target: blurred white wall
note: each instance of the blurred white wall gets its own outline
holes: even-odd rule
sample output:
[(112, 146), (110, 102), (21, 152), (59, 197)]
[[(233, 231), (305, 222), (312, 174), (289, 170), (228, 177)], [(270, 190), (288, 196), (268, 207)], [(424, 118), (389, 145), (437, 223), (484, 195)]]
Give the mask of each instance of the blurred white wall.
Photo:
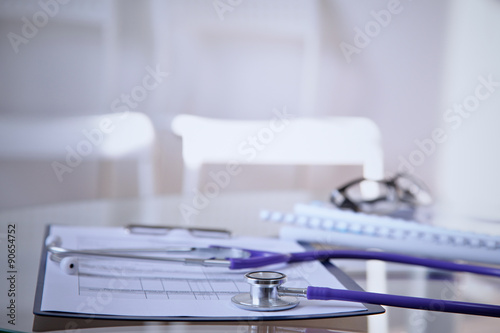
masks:
[(500, 22), (498, 18), (500, 13), (500, 3), (496, 1), (471, 1), (459, 0), (452, 3), (445, 54), (447, 61), (444, 65), (443, 91), (440, 110), (441, 121), (437, 126), (446, 133), (446, 139), (437, 145), (439, 161), (436, 173), (436, 192), (446, 215), (452, 217), (442, 220), (448, 225), (458, 227), (473, 228), (478, 231), (490, 232), (500, 227), (489, 222), (500, 220), (500, 151), (499, 147), (500, 139)]
[[(471, 7), (492, 6), (489, 15), (479, 12), (473, 17), (457, 13), (456, 1), (440, 1), (378, 0), (374, 1), (320, 0), (271, 1), (225, 0), (140, 1), (50, 0), (28, 1), (0, 0), (0, 114), (21, 114), (26, 116), (55, 115), (81, 115), (119, 111), (126, 107), (149, 115), (154, 121), (159, 137), (158, 177), (157, 188), (159, 194), (181, 191), (182, 167), (180, 152), (181, 142), (170, 131), (170, 121), (176, 113), (190, 113), (208, 116), (238, 118), (267, 118), (272, 116), (272, 109), (286, 107), (289, 112), (298, 116), (332, 115), (369, 117), (379, 125), (382, 131), (387, 173), (408, 169), (426, 181), (433, 190), (438, 190), (438, 153), (427, 154), (420, 164), (415, 152), (442, 122), (442, 115), (450, 103), (443, 102), (443, 95), (456, 100), (452, 91), (476, 83), (465, 76), (452, 76), (456, 68), (470, 68), (469, 62), (478, 65), (483, 63), (481, 58), (473, 57), (474, 49), (467, 53), (450, 51), (451, 44), (456, 45), (459, 36), (466, 31), (470, 41), (485, 34), (483, 30), (466, 28), (460, 15), (487, 25), (498, 12), (498, 2), (486, 0), (470, 3)], [(337, 175), (332, 171), (317, 167), (312, 172), (283, 168), (271, 170), (267, 177), (282, 187), (297, 181), (298, 176), (306, 179), (300, 183), (319, 190), (325, 190), (359, 174), (359, 170), (339, 170)], [(141, 83), (149, 70), (162, 76), (162, 82), (138, 100), (130, 99), (135, 87)], [(19, 178), (19, 190), (23, 189), (22, 170), (0, 161), (0, 187), (5, 188), (8, 171)], [(240, 181), (243, 187), (261, 176), (262, 169), (246, 172)], [(48, 195), (62, 189), (46, 175), (43, 186)], [(2, 190), (0, 208), (15, 205)], [(469, 72), (472, 77), (493, 72), (493, 68), (481, 70)], [(486, 40), (473, 46), (489, 52), (490, 43)], [(485, 160), (494, 154), (491, 148), (484, 153)], [(494, 39), (496, 32), (490, 29), (487, 35)], [(16, 186), (9, 183), (10, 191), (17, 191)], [(440, 144), (436, 151), (445, 150)]]

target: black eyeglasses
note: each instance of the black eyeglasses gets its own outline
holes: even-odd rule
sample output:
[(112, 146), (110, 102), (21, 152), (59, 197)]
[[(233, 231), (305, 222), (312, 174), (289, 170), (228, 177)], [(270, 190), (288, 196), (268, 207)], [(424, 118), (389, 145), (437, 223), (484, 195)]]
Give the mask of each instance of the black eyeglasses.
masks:
[(361, 212), (379, 214), (389, 214), (395, 211), (403, 208), (408, 209), (413, 209), (418, 206), (431, 204), (431, 196), (424, 183), (412, 176), (407, 174), (397, 174), (394, 177), (382, 180), (371, 180), (363, 178), (356, 179), (331, 192), (330, 201), (339, 208), (352, 210), (357, 212)]

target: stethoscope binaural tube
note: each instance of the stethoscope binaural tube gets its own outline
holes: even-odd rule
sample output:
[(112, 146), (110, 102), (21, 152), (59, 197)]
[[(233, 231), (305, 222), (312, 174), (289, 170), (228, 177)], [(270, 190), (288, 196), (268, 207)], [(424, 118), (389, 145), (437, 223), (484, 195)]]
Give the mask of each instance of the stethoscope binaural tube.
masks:
[[(140, 261), (166, 263), (180, 263), (190, 265), (195, 265), (211, 267), (229, 267), (231, 264), (230, 260), (213, 258), (195, 258), (173, 257), (142, 255), (130, 254), (131, 251), (166, 253), (173, 251), (169, 248), (137, 249), (117, 249), (77, 250), (61, 247), (63, 241), (57, 236), (49, 236), (46, 240), (45, 244), (50, 255), (50, 259), (58, 263), (63, 271), (67, 274), (72, 275), (78, 273), (78, 258), (90, 258), (113, 259), (136, 260)], [(189, 252), (200, 248), (178, 248), (173, 252)], [(214, 247), (206, 249), (216, 251), (220, 250), (225, 251), (229, 249)]]
[[(500, 306), (485, 304), (414, 297), (385, 294), (310, 286), (306, 288), (291, 288), (281, 287), (286, 280), (286, 275), (278, 272), (266, 271), (249, 272), (245, 276), (246, 281), (251, 285), (250, 293), (245, 293), (237, 295), (232, 298), (232, 303), (241, 308), (254, 311), (278, 311), (292, 308), (298, 304), (296, 297), (304, 297), (310, 300), (334, 300), (356, 302), (433, 311), (456, 313), (475, 315), (496, 317), (500, 317)], [(283, 303), (290, 305), (279, 305)]]
[[(290, 253), (281, 253), (249, 249), (243, 249), (221, 246), (209, 246), (204, 248), (194, 247), (159, 248), (123, 249), (100, 249), (78, 250), (61, 247), (62, 241), (58, 236), (49, 236), (46, 240), (47, 250), (52, 254), (51, 258), (61, 263), (64, 257), (73, 257), (72, 261), (76, 262), (76, 257), (87, 257), (150, 261), (159, 262), (172, 262), (195, 265), (218, 267), (226, 267), (230, 269), (255, 269), (272, 264), (302, 262), (306, 261), (336, 259), (373, 259), (406, 264), (423, 266), (425, 267), (500, 277), (500, 269), (493, 267), (472, 265), (428, 258), (422, 258), (399, 254), (376, 251), (352, 250), (319, 250)], [(198, 253), (204, 255), (199, 258), (190, 257), (189, 258), (143, 255), (148, 252), (165, 253)], [(143, 254), (132, 254), (133, 250)]]

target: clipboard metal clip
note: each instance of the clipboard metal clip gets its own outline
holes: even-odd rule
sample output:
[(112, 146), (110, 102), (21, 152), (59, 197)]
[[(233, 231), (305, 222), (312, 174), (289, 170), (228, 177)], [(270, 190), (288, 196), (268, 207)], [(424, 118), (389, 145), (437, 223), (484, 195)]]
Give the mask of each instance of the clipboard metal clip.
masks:
[(231, 232), (227, 230), (221, 229), (214, 229), (204, 228), (192, 227), (164, 226), (141, 225), (137, 224), (126, 225), (125, 229), (131, 234), (140, 235), (156, 235), (161, 236), (169, 234), (173, 230), (184, 230), (188, 232), (191, 236), (195, 237), (206, 238), (223, 239), (227, 239), (231, 238)]

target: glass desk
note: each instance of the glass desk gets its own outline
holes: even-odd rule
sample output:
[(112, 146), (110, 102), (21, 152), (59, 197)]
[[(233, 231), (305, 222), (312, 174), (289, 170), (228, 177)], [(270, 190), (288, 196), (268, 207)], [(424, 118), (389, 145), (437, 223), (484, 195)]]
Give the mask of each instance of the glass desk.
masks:
[[(0, 260), (3, 276), (0, 283), (0, 329), (24, 332), (43, 331), (87, 332), (309, 332), (472, 332), (497, 332), (500, 319), (484, 317), (386, 307), (386, 313), (380, 315), (308, 320), (213, 322), (149, 322), (44, 317), (33, 315), (33, 305), (40, 257), (45, 229), (48, 224), (122, 226), (130, 224), (165, 225), (188, 227), (220, 228), (230, 230), (236, 235), (277, 237), (280, 225), (259, 221), (259, 210), (264, 209), (290, 211), (294, 203), (320, 198), (311, 194), (300, 192), (251, 192), (247, 193), (222, 193), (201, 205), (192, 203), (192, 198), (168, 196), (142, 200), (133, 199), (92, 201), (33, 207), (0, 212)], [(412, 296), (439, 298), (485, 303), (500, 304), (500, 279), (473, 276), (469, 274), (454, 274), (403, 265), (387, 264), (375, 261), (366, 262), (349, 260), (335, 260), (334, 263), (350, 276), (367, 291), (382, 292)], [(15, 325), (9, 323), (9, 296), (7, 232), (15, 224), (15, 261), (16, 265), (15, 298)], [(184, 216), (181, 207), (197, 207)]]

